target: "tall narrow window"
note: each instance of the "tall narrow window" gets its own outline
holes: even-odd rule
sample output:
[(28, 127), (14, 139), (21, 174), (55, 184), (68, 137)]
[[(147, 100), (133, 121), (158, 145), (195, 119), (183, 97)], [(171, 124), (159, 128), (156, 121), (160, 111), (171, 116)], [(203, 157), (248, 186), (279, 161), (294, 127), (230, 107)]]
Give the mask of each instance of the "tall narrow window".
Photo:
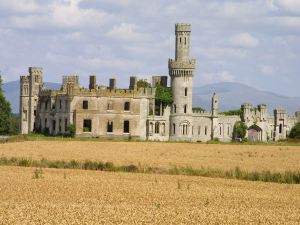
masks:
[(185, 38), (185, 46), (186, 44), (186, 36)]
[(112, 121), (108, 121), (107, 124), (107, 132), (113, 132), (113, 122)]
[(220, 135), (222, 135), (222, 129), (221, 124), (219, 129), (220, 131)]
[(176, 131), (176, 126), (174, 122), (173, 124), (173, 135), (175, 135)]
[(230, 126), (228, 126), (227, 131), (227, 135), (230, 136)]
[(181, 36), (179, 39), (180, 45), (181, 43)]
[(188, 89), (189, 88), (185, 87), (185, 96), (187, 96)]
[(207, 127), (205, 127), (205, 135), (207, 135)]
[(174, 106), (174, 113), (176, 113), (176, 104), (174, 104), (173, 108)]
[(130, 102), (125, 102), (124, 107), (124, 111), (130, 111)]
[(47, 118), (45, 118), (44, 124), (45, 122), (44, 126), (46, 129), (47, 125)]
[(281, 135), (282, 131), (282, 124), (280, 124), (279, 127), (279, 132)]
[(128, 128), (130, 128), (129, 123), (128, 119), (127, 121), (126, 119), (124, 122), (123, 132), (125, 133), (129, 133), (130, 129)]
[(62, 130), (62, 121), (63, 120), (59, 119), (59, 132), (63, 131)]
[(89, 119), (85, 119), (83, 122), (83, 132), (91, 132), (92, 130), (92, 121)]
[(62, 100), (59, 100), (59, 108), (62, 109)]
[(159, 126), (160, 126), (159, 122), (156, 122), (155, 125), (155, 133), (158, 134), (159, 132)]
[(65, 122), (64, 127), (66, 133), (68, 125), (68, 120), (69, 119), (65, 118)]
[(88, 101), (84, 100), (83, 103), (83, 109), (88, 109), (89, 108), (88, 103)]
[(187, 113), (187, 105), (184, 105), (184, 113)]

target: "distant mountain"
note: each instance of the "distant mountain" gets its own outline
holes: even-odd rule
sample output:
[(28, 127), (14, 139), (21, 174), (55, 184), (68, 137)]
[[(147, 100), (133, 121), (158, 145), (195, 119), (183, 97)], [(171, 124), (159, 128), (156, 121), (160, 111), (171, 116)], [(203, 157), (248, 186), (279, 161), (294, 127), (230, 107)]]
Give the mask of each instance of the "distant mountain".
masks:
[(225, 111), (233, 109), (239, 109), (242, 103), (248, 102), (255, 106), (259, 104), (267, 104), (270, 113), (276, 108), (283, 108), (288, 110), (289, 114), (294, 114), (294, 112), (300, 109), (300, 97), (288, 97), (273, 93), (272, 92), (262, 91), (246, 85), (238, 83), (228, 82), (222, 82), (193, 88), (193, 106), (200, 106), (210, 111), (211, 105), (211, 98), (213, 93), (216, 92), (219, 97), (219, 107), (220, 111)]
[[(222, 82), (193, 88), (193, 103), (194, 107), (198, 106), (206, 109), (210, 112), (212, 94), (215, 92), (219, 95), (219, 107), (220, 111), (225, 111), (233, 109), (239, 109), (242, 103), (248, 102), (254, 105), (263, 104), (267, 104), (270, 112), (276, 108), (283, 108), (287, 109), (290, 114), (294, 114), (294, 112), (300, 109), (300, 97), (288, 97), (265, 91), (262, 91), (246, 85), (238, 83), (228, 82)], [(4, 83), (3, 87), (5, 94), (12, 105), (13, 110), (14, 114), (19, 112), (19, 81), (14, 81), (12, 82)], [(52, 83), (46, 82), (45, 85), (47, 88), (54, 89), (59, 89), (61, 85), (57, 83)]]
[[(11, 104), (13, 113), (19, 113), (19, 107), (20, 85), (19, 81), (11, 81), (13, 82), (8, 82), (3, 84), (3, 87), (4, 93)], [(60, 89), (61, 85), (57, 83), (46, 82), (44, 86), (50, 89)]]

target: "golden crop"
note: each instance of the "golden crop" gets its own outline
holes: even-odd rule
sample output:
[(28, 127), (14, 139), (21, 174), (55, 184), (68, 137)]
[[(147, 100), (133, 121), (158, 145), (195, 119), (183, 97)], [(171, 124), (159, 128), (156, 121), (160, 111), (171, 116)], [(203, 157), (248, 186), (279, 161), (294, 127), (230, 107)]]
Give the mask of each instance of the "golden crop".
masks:
[(181, 176), (104, 172), (96, 171), (43, 169), (43, 178), (33, 180), (34, 168), (14, 167), (2, 166), (0, 170), (0, 224), (6, 225), (11, 224), (49, 224), (53, 225), (74, 224), (273, 224), (300, 224), (300, 185), (293, 185), (242, 181), (222, 179)]

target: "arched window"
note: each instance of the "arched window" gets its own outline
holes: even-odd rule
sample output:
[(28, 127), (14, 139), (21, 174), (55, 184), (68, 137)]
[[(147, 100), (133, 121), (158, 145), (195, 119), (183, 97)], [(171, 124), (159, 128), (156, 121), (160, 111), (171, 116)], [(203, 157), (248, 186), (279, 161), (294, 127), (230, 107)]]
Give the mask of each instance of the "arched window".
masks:
[(189, 88), (185, 87), (185, 96), (187, 96), (188, 89)]
[(108, 121), (107, 124), (107, 132), (109, 133), (113, 132), (113, 122), (112, 121)]
[(159, 126), (160, 126), (159, 122), (156, 122), (155, 125), (155, 133), (158, 134), (159, 132)]
[(153, 132), (153, 123), (151, 122), (149, 126), (149, 133), (152, 134)]

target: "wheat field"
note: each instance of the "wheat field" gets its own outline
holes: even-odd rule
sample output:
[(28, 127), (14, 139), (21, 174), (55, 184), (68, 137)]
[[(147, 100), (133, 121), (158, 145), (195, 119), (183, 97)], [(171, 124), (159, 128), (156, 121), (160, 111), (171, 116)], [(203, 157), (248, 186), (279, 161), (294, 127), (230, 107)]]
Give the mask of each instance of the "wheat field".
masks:
[(278, 146), (256, 145), (233, 145), (182, 143), (137, 142), (99, 142), (77, 141), (29, 141), (27, 142), (9, 143), (0, 145), (0, 156), (13, 157), (23, 157), (35, 159), (45, 158), (51, 160), (69, 160), (73, 159), (78, 160), (91, 160), (110, 161), (117, 165), (129, 165), (129, 164), (149, 166), (163, 168), (168, 168), (174, 166), (192, 166), (193, 168), (208, 167), (220, 169), (231, 169), (237, 167), (251, 171), (258, 171), (267, 170), (280, 172), (285, 171), (300, 171), (300, 146)]
[(33, 179), (34, 168), (8, 167), (9, 166), (0, 167), (0, 224), (6, 225), (11, 224), (125, 224), (300, 224), (300, 185), (292, 185), (231, 180), (181, 176), (145, 174), (103, 172), (96, 171), (43, 169), (42, 179)]

